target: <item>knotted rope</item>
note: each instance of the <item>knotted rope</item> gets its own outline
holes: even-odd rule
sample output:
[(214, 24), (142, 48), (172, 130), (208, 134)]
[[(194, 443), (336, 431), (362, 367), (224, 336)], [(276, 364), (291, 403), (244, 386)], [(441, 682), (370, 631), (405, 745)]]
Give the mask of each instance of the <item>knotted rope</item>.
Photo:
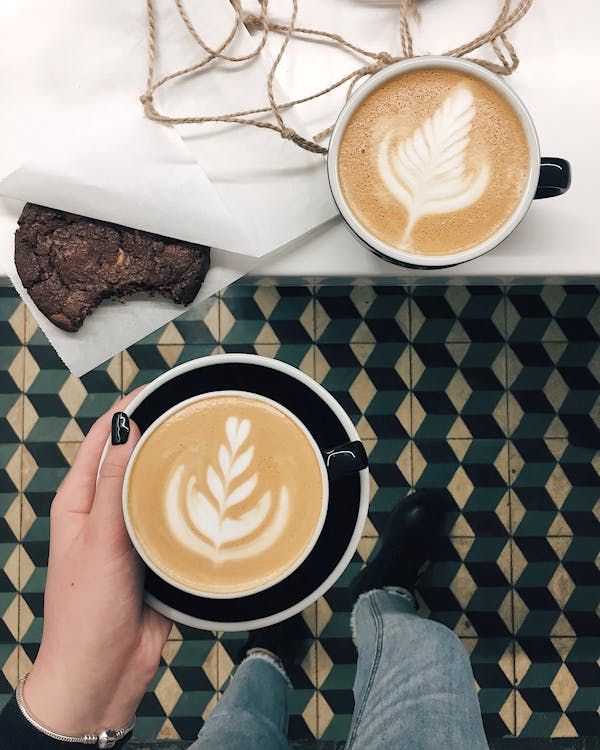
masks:
[[(289, 108), (321, 97), (348, 83), (345, 100), (350, 98), (358, 81), (377, 72), (391, 64), (414, 56), (411, 22), (420, 23), (420, 16), (416, 0), (399, 0), (399, 26), (401, 45), (401, 55), (366, 50), (335, 33), (297, 26), (298, 0), (292, 0), (292, 12), (288, 24), (273, 23), (268, 17), (268, 0), (257, 0), (260, 12), (247, 14), (243, 12), (240, 0), (229, 0), (236, 15), (231, 29), (223, 41), (214, 49), (204, 40), (191, 20), (184, 6), (184, 0), (174, 0), (180, 18), (205, 56), (197, 63), (154, 80), (158, 48), (154, 0), (147, 0), (149, 52), (146, 90), (141, 98), (146, 118), (168, 124), (192, 124), (225, 122), (243, 124), (273, 130), (283, 138), (312, 153), (326, 154), (328, 149), (317, 142), (330, 134), (332, 127), (328, 128), (310, 138), (305, 138), (286, 124), (282, 112)], [(266, 88), (268, 106), (219, 115), (176, 117), (163, 114), (157, 110), (154, 97), (157, 90), (171, 81), (200, 72), (217, 59), (235, 63), (246, 63), (261, 54), (271, 33), (283, 35), (283, 41), (267, 75)], [(353, 52), (366, 59), (363, 65), (331, 84), (308, 96), (290, 101), (277, 102), (273, 90), (276, 71), (290, 42), (294, 38), (316, 38)], [(503, 0), (502, 8), (491, 28), (468, 43), (442, 53), (448, 56), (469, 59), (500, 75), (509, 75), (519, 66), (519, 57), (505, 34), (526, 15), (534, 0)], [(241, 27), (251, 32), (259, 32), (257, 45), (248, 54), (236, 56), (226, 53)], [(489, 43), (497, 58), (496, 62), (467, 56)], [(274, 122), (263, 118), (270, 113)]]

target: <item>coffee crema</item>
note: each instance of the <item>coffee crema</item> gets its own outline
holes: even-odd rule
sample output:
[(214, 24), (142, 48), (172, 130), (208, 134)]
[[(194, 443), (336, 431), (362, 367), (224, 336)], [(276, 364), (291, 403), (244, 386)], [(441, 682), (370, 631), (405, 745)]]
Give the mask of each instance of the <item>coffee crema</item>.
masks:
[(458, 253), (479, 245), (500, 230), (514, 215), (525, 192), (531, 159), (526, 133), (518, 115), (508, 100), (487, 83), (472, 75), (443, 68), (432, 68), (402, 73), (371, 92), (352, 114), (342, 135), (338, 157), (338, 172), (342, 193), (351, 212), (370, 233), (388, 245), (416, 255), (437, 256)]
[(280, 409), (264, 401), (246, 395), (214, 395), (187, 405), (171, 415), (151, 433), (135, 458), (130, 473), (127, 497), (129, 519), (137, 541), (147, 558), (169, 578), (199, 593), (220, 594), (238, 594), (268, 585), (288, 572), (301, 557), (312, 540), (321, 516), (324, 492), (321, 466), (311, 443), (299, 425)]

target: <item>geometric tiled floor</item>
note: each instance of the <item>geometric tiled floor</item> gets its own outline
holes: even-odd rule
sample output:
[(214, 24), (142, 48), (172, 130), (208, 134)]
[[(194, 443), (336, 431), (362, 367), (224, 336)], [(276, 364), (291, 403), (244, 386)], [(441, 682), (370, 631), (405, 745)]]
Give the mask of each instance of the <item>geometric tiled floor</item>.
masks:
[[(372, 476), (371, 512), (357, 555), (336, 587), (304, 614), (308, 633), (313, 636), (303, 662), (293, 674), (291, 736), (344, 740), (350, 723), (355, 654), (349, 637), (347, 584), (373, 550), (387, 513), (397, 499), (414, 487), (448, 487), (457, 505), (421, 591), (421, 610), (458, 632), (472, 661), (488, 736), (558, 737), (600, 735), (599, 699), (600, 689), (600, 453), (568, 445), (567, 430), (600, 416), (600, 298), (596, 287), (422, 287), (409, 291), (392, 287), (306, 287), (234, 286), (80, 379), (70, 376), (12, 290), (0, 288), (0, 706), (35, 657), (41, 633), (43, 593), (47, 560), (49, 504), (89, 425), (124, 392), (182, 361), (218, 351), (249, 351), (289, 361), (320, 381), (337, 397), (354, 420), (369, 451)], [(227, 684), (242, 636), (215, 634), (179, 627), (172, 630), (157, 677), (139, 710), (137, 736), (192, 739)]]

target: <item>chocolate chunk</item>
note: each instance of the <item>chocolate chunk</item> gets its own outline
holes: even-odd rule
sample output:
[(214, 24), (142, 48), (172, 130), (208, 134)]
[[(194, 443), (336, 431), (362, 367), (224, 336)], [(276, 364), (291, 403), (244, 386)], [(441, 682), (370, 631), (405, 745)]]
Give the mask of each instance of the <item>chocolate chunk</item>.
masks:
[(158, 293), (178, 304), (187, 305), (194, 300), (203, 282), (210, 265), (210, 250), (206, 247), (27, 203), (23, 210), (15, 237), (15, 262), (18, 274), (36, 305), (47, 318), (61, 329), (71, 332), (79, 330), (84, 320), (104, 299), (125, 297), (137, 292)]

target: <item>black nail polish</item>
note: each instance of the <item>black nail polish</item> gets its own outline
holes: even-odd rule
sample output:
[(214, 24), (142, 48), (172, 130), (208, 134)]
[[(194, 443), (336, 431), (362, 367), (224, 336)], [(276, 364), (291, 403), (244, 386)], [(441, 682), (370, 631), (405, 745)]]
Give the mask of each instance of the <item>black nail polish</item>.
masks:
[(128, 415), (123, 412), (117, 412), (112, 416), (111, 439), (112, 445), (121, 445), (126, 443), (128, 439), (130, 431), (130, 425)]

